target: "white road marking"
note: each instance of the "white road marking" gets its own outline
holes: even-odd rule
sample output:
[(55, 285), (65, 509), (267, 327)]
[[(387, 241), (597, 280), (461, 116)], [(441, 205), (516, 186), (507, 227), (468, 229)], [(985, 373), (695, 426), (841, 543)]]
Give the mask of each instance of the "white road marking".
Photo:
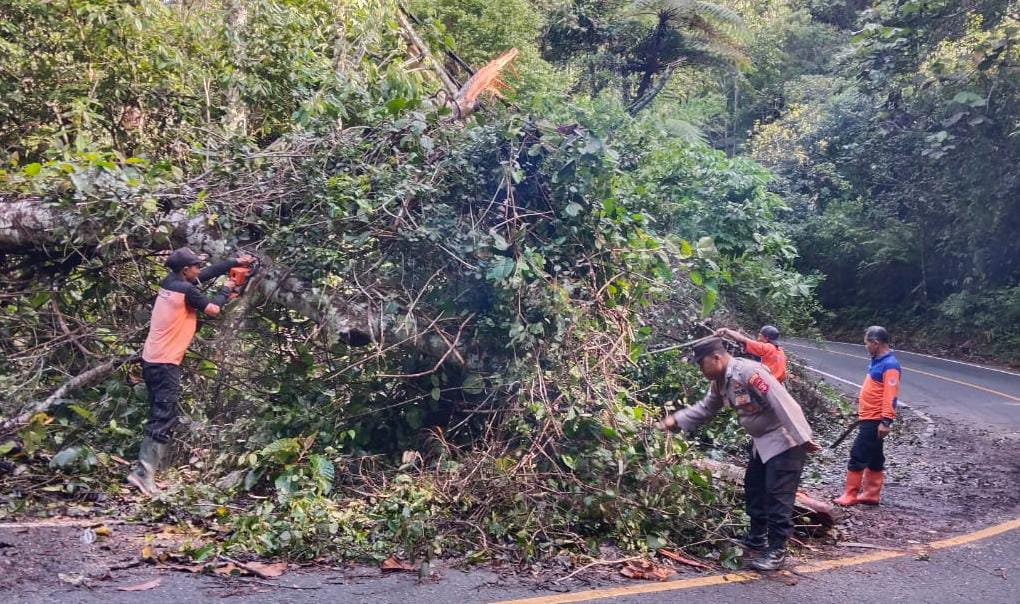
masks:
[[(990, 367), (973, 363), (950, 359), (927, 354), (902, 350), (895, 350), (896, 354), (913, 355), (956, 364), (1017, 377), (1020, 377), (1020, 373), (1002, 369)], [(864, 345), (847, 342), (826, 341), (821, 341), (828, 344), (837, 344), (864, 348)], [(806, 347), (824, 351), (826, 349), (805, 344), (800, 344), (787, 342), (787, 345)]]
[[(902, 368), (905, 371), (939, 379), (975, 389), (1017, 402), (1020, 402), (1020, 398), (1003, 392), (972, 383), (921, 370), (903, 365)], [(857, 358), (856, 355), (849, 353), (836, 350), (825, 350), (797, 344), (791, 346), (811, 349), (832, 354), (854, 358)]]
[(819, 374), (823, 376), (846, 384), (853, 387), (858, 388), (860, 387), (860, 384), (851, 381), (820, 370), (810, 366), (802, 364), (797, 364), (805, 369)]

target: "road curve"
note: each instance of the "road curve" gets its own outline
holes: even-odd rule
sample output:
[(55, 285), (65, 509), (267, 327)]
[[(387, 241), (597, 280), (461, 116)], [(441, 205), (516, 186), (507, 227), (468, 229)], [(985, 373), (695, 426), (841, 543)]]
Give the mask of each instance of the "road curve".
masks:
[[(1011, 431), (1020, 431), (1020, 374), (1006, 370), (898, 350), (895, 353), (903, 369), (900, 394), (900, 400), (911, 407), (926, 410), (943, 417), (989, 427), (1005, 428)], [(825, 381), (845, 392), (855, 396), (866, 373), (869, 357), (864, 345), (790, 338), (782, 342), (785, 350)]]

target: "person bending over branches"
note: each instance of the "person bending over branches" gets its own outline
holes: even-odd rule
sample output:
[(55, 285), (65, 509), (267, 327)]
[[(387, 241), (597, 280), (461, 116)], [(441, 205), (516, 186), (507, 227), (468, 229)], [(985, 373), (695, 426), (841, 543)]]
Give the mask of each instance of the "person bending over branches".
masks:
[(710, 383), (709, 391), (700, 402), (669, 415), (658, 423), (659, 428), (694, 431), (728, 405), (736, 412), (740, 425), (751, 435), (753, 443), (744, 479), (746, 513), (750, 518), (750, 527), (741, 542), (747, 549), (760, 551), (759, 555), (750, 561), (750, 567), (760, 570), (776, 570), (782, 567), (787, 555), (786, 544), (794, 529), (793, 513), (795, 500), (807, 454), (821, 448), (812, 441), (812, 432), (800, 406), (768, 370), (760, 363), (730, 355), (721, 339), (713, 337), (697, 344), (693, 351), (693, 359)]
[(726, 328), (719, 329), (713, 334), (717, 337), (728, 337), (740, 343), (746, 352), (759, 358), (761, 363), (767, 368), (780, 383), (785, 383), (787, 375), (786, 364), (786, 356), (779, 344), (780, 332), (775, 326), (765, 325), (759, 331), (755, 340), (739, 331)]

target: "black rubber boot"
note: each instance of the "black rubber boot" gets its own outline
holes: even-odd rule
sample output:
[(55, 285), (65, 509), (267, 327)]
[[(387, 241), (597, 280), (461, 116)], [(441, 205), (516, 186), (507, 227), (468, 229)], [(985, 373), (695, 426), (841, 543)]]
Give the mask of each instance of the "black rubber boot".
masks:
[(155, 482), (156, 473), (160, 470), (168, 447), (166, 443), (161, 443), (149, 436), (145, 436), (140, 447), (137, 467), (127, 476), (127, 481), (138, 489), (145, 495), (151, 497), (157, 495), (160, 491)]
[(785, 563), (787, 555), (786, 547), (771, 547), (763, 552), (757, 557), (750, 561), (749, 566), (755, 570), (764, 571), (773, 571), (781, 569)]
[(750, 529), (745, 535), (737, 539), (738, 544), (745, 549), (752, 550), (764, 550), (767, 546), (767, 536), (765, 531), (758, 532)]

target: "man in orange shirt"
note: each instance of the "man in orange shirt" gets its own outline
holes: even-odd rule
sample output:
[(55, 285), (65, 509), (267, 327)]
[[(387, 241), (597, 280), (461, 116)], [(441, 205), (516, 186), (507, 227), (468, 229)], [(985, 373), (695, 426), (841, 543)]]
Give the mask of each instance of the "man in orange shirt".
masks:
[(713, 334), (717, 337), (728, 337), (742, 344), (745, 351), (750, 354), (759, 357), (761, 364), (765, 366), (780, 383), (784, 383), (786, 378), (786, 356), (779, 344), (779, 331), (775, 326), (765, 325), (760, 329), (756, 339), (752, 339), (746, 335), (738, 331), (722, 327)]
[(851, 451), (844, 493), (833, 501), (838, 504), (848, 506), (860, 503), (878, 505), (884, 480), (884, 439), (889, 433), (895, 418), (901, 371), (901, 367), (891, 350), (888, 331), (878, 325), (867, 328), (865, 335), (865, 345), (872, 358), (858, 398), (858, 433)]
[(246, 254), (199, 270), (207, 258), (185, 247), (175, 250), (167, 257), (166, 264), (171, 272), (162, 282), (153, 307), (149, 331), (142, 353), (143, 376), (149, 393), (149, 415), (139, 453), (138, 466), (127, 476), (127, 481), (148, 496), (158, 493), (154, 476), (160, 470), (172, 432), (177, 422), (180, 393), (180, 365), (197, 328), (197, 312), (211, 316), (218, 315), (235, 285), (229, 278), (212, 298), (207, 298), (197, 286), (223, 275), (234, 266), (249, 266), (256, 258)]

